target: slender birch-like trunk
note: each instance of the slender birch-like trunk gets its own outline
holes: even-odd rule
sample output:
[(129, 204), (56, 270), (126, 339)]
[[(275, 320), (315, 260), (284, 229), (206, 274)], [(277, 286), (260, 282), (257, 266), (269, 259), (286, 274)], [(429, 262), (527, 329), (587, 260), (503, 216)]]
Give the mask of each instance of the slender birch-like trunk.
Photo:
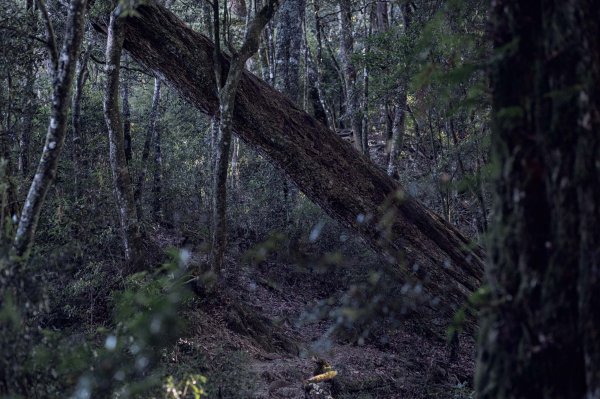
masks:
[(49, 18), (47, 21), (50, 51), (53, 68), (53, 91), (48, 129), (41, 158), (22, 210), (14, 241), (13, 248), (16, 255), (21, 257), (26, 256), (32, 245), (41, 210), (49, 187), (54, 182), (59, 158), (65, 139), (68, 118), (67, 113), (74, 74), (78, 56), (83, 38), (85, 13), (87, 0), (71, 0), (63, 44), (59, 55), (52, 27)]

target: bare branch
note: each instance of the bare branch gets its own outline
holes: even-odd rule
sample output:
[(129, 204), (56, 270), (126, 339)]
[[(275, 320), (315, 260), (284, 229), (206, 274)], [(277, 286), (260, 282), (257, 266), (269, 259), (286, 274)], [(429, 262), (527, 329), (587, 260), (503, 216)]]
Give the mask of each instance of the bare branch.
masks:
[[(121, 69), (129, 71), (136, 72), (146, 75), (147, 76), (154, 77), (156, 76), (147, 70), (137, 68), (129, 67), (122, 65), (120, 65), (120, 69)], [(91, 54), (90, 55), (90, 59), (97, 64), (104, 65), (106, 64), (106, 61), (100, 59)]]
[(53, 64), (53, 71), (56, 71), (58, 66), (58, 49), (56, 41), (56, 36), (54, 30), (53, 25), (50, 19), (44, 0), (37, 0), (38, 5), (40, 9), (46, 25), (47, 35), (47, 43), (50, 55), (52, 66)]

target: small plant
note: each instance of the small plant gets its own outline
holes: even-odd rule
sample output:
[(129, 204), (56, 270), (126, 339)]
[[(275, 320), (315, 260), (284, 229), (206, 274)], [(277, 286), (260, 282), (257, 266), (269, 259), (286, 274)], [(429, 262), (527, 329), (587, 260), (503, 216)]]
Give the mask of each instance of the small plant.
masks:
[(182, 381), (176, 381), (173, 376), (168, 376), (164, 387), (167, 399), (185, 399), (189, 398), (194, 399), (200, 399), (206, 395), (204, 388), (207, 381), (206, 377), (198, 374), (187, 375)]

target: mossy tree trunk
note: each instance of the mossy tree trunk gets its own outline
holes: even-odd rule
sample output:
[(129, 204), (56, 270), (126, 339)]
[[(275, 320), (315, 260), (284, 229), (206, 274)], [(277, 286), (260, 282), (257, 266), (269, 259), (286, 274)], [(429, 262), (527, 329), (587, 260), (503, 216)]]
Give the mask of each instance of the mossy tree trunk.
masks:
[(491, 294), (489, 305), (483, 315), (476, 382), (478, 398), (600, 398), (600, 97), (600, 23), (593, 0), (522, 2), (495, 1), (492, 8), (492, 26), (496, 60), (492, 72), (493, 104), (493, 149), (498, 169), (495, 193), (496, 197), (487, 275)]

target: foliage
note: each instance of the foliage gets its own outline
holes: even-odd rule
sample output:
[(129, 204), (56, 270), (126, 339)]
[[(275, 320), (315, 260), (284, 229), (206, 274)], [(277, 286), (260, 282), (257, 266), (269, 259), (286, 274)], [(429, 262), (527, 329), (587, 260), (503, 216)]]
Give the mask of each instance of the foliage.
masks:
[[(177, 314), (192, 299), (185, 282), (189, 278), (177, 251), (171, 251), (171, 260), (152, 272), (145, 272), (128, 277), (123, 288), (112, 291), (113, 322), (107, 326), (100, 326), (86, 332), (74, 330), (71, 334), (48, 328), (43, 328), (37, 331), (29, 329), (34, 319), (26, 319), (19, 323), (24, 316), (11, 297), (5, 297), (0, 314), (17, 336), (27, 327), (34, 336), (22, 344), (29, 345), (28, 349), (20, 348), (25, 354), (24, 367), (13, 379), (32, 382), (29, 376), (36, 376), (34, 384), (26, 390), (44, 392), (44, 397), (60, 397), (75, 386), (72, 398), (82, 398), (108, 395), (111, 391), (121, 397), (136, 397), (144, 392), (155, 391), (164, 385), (172, 397), (200, 397), (206, 380), (197, 375), (188, 375), (179, 380), (166, 376), (160, 362), (185, 328)], [(104, 284), (108, 276), (104, 275)]]
[(203, 387), (206, 384), (207, 380), (204, 376), (198, 374), (196, 375), (190, 375), (182, 381), (177, 382), (172, 376), (168, 376), (165, 384), (166, 398), (171, 399), (183, 399), (187, 398), (200, 399), (205, 395), (205, 391)]
[[(2, 233), (0, 274), (9, 268), (14, 274), (0, 278), (0, 341), (4, 353), (0, 357), (0, 392), (29, 397), (168, 397), (173, 398), (252, 397), (259, 377), (251, 371), (249, 355), (227, 347), (210, 359), (196, 351), (180, 365), (168, 360), (188, 329), (181, 310), (201, 307), (185, 283), (205, 265), (204, 254), (210, 238), (213, 121), (202, 114), (164, 84), (157, 125), (161, 134), (162, 165), (150, 162), (141, 207), (147, 211), (157, 198), (163, 210), (160, 220), (143, 217), (145, 272), (123, 276), (124, 260), (108, 158), (108, 143), (102, 111), (104, 39), (90, 30), (85, 36), (92, 53), (81, 105), (82, 163), (75, 161), (73, 141), (68, 136), (57, 175), (43, 209), (31, 258), (17, 267), (7, 256), (17, 216), (9, 213), (8, 192), (14, 187), (16, 204), (21, 207), (44, 142), (52, 82), (47, 70), (42, 17), (28, 14), (24, 2), (9, 0), (0, 4), (0, 136), (2, 147), (0, 171)], [(354, 55), (372, 147), (370, 157), (385, 170), (388, 138), (400, 88), (406, 90), (405, 135), (399, 156), (400, 180), (410, 193), (479, 242), (485, 235), (490, 198), (489, 180), (501, 169), (488, 158), (490, 98), (486, 73), (492, 56), (485, 26), (487, 4), (479, 0), (449, 0), (434, 2), (415, 2), (414, 21), (409, 30), (402, 26), (399, 2), (388, 8), (388, 27), (371, 33), (374, 4), (354, 2)], [(228, 242), (232, 273), (263, 273), (274, 290), (281, 283), (314, 281), (320, 295), (303, 317), (305, 322), (326, 320), (329, 327), (326, 338), (361, 344), (386, 345), (387, 333), (427, 304), (420, 283), (403, 279), (357, 237), (314, 204), (262, 155), (237, 140), (234, 145), (236, 163), (230, 165), (228, 196)], [(315, 83), (308, 76), (308, 52), (317, 65), (320, 100), (334, 117), (331, 128), (343, 129), (345, 108), (344, 78), (338, 55), (340, 34), (337, 2), (316, 2), (306, 7), (320, 6), (318, 13), (306, 11), (306, 56), (299, 61), (302, 94), (298, 106), (312, 113), (308, 92)], [(127, 166), (135, 184), (143, 166), (141, 154), (147, 132), (154, 76), (131, 60), (128, 64), (133, 157)], [(248, 63), (248, 70), (269, 80), (268, 70), (277, 62), (273, 41), (278, 36), (271, 25), (262, 39), (262, 53)], [(204, 3), (174, 2), (173, 9), (188, 25), (208, 33)], [(68, 2), (48, 0), (47, 5), (59, 39), (63, 31)], [(244, 19), (229, 15), (227, 36), (234, 41), (241, 37)], [(193, 251), (195, 259), (191, 264), (172, 251), (164, 264), (163, 248), (172, 245)], [(22, 174), (17, 166), (24, 135), (29, 139), (29, 170)], [(91, 19), (105, 18), (112, 2), (96, 1), (88, 14)], [(136, 7), (145, 1), (119, 1), (121, 16), (136, 17)], [(448, 335), (460, 333), (464, 317), (475, 304), (469, 303), (457, 315)], [(507, 108), (497, 117), (508, 126), (521, 110)], [(155, 171), (163, 178), (159, 197), (150, 189)], [(469, 386), (457, 386), (452, 395), (467, 397)], [(24, 121), (30, 113), (33, 120), (29, 128)], [(28, 90), (27, 77), (36, 77)]]

